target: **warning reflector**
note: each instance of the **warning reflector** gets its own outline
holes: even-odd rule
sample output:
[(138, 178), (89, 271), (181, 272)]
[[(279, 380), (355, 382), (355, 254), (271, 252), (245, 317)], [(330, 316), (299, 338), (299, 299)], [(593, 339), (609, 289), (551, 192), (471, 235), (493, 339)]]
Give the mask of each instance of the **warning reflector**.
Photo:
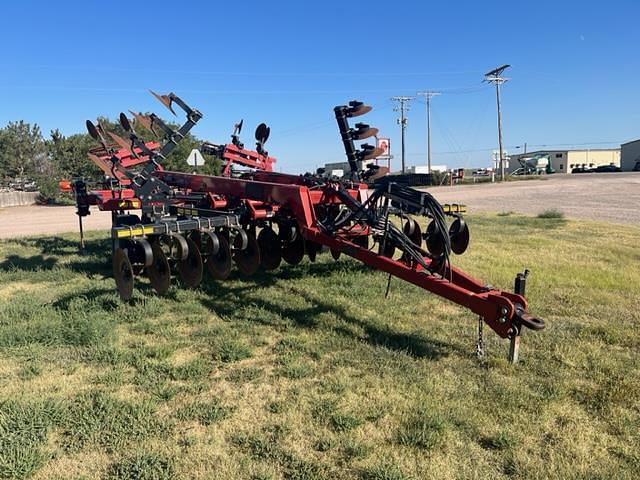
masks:
[(195, 167), (202, 166), (205, 164), (205, 160), (201, 153), (198, 149), (193, 149), (190, 153), (187, 159), (187, 164)]

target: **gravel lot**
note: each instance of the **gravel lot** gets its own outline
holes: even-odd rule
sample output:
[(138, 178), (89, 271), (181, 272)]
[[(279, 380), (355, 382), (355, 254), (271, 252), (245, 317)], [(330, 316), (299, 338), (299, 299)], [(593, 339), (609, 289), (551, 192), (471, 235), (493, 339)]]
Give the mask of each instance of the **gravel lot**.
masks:
[[(443, 203), (465, 203), (472, 212), (514, 212), (535, 215), (545, 210), (554, 208), (560, 210), (569, 218), (596, 220), (618, 223), (640, 225), (640, 172), (598, 174), (552, 175), (544, 179), (496, 184), (465, 185), (450, 187), (436, 187), (429, 190)], [(73, 207), (29, 206), (0, 209), (0, 238), (34, 235), (47, 235), (78, 230), (78, 220)], [(86, 230), (108, 229), (110, 225), (110, 214), (93, 209), (91, 215), (84, 220)]]
[(442, 203), (465, 203), (472, 212), (514, 212), (532, 215), (536, 215), (547, 209), (556, 209), (562, 212), (569, 218), (605, 221), (614, 223), (631, 224), (640, 226), (640, 172), (625, 172), (621, 173), (586, 174), (561, 174), (551, 175), (540, 180), (515, 181), (502, 184), (487, 184), (465, 185), (450, 187), (436, 187), (428, 190)]
[[(11, 207), (0, 209), (0, 238), (18, 237), (36, 235), (48, 235), (73, 231), (78, 231), (78, 218), (75, 214), (76, 209), (72, 206), (22, 206), (20, 207)], [(110, 228), (111, 216), (109, 212), (102, 212), (92, 208), (91, 214), (83, 220), (85, 230), (100, 230)]]

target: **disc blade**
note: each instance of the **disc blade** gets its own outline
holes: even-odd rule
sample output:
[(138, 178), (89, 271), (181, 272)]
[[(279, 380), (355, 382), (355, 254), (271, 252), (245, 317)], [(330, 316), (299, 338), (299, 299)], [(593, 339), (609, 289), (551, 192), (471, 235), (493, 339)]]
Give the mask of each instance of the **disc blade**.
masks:
[(186, 258), (178, 263), (178, 270), (181, 280), (187, 288), (196, 288), (201, 283), (203, 275), (203, 263), (200, 251), (195, 242), (191, 238), (187, 238), (186, 241), (188, 245), (188, 253)]
[(373, 107), (366, 105), (362, 104), (349, 110), (348, 115), (350, 117), (355, 117), (363, 115), (371, 111)]
[(426, 235), (426, 245), (429, 252), (434, 256), (438, 257), (443, 255), (445, 250), (445, 245), (441, 235), (438, 230), (435, 221), (431, 221), (427, 228)]
[(189, 252), (189, 244), (184, 236), (176, 233), (173, 233), (169, 236), (171, 248), (171, 255), (173, 259), (180, 261), (186, 260), (188, 256)]
[(228, 239), (223, 235), (218, 234), (217, 237), (218, 244), (216, 254), (210, 253), (213, 246), (211, 242), (207, 240), (205, 251), (206, 260), (205, 264), (210, 275), (216, 280), (226, 280), (230, 274), (232, 267), (232, 258), (231, 251)]
[(108, 132), (108, 134), (121, 149), (130, 150), (131, 148), (131, 142), (128, 141), (116, 134), (111, 132)]
[(315, 262), (318, 254), (322, 246), (312, 241), (305, 240), (305, 249), (308, 256), (311, 262)]
[(133, 116), (138, 123), (144, 128), (155, 134), (155, 132), (153, 128), (153, 122), (151, 118), (140, 113), (139, 113), (129, 110), (129, 111)]
[(127, 301), (131, 299), (133, 294), (134, 275), (132, 266), (126, 252), (122, 248), (118, 248), (114, 253), (113, 258), (113, 272), (116, 283), (117, 289), (121, 299)]
[(300, 263), (304, 256), (305, 251), (305, 247), (304, 240), (300, 234), (297, 234), (292, 242), (283, 243), (282, 248), (282, 258), (288, 263), (292, 265), (296, 265)]
[(176, 115), (176, 113), (173, 108), (172, 105), (172, 100), (170, 96), (171, 95), (161, 95), (156, 93), (151, 90), (150, 89), (150, 93), (168, 109), (175, 115)]
[(368, 152), (368, 153), (364, 154), (361, 156), (361, 160), (367, 160), (379, 157), (380, 156), (384, 153), (384, 149), (376, 147)]
[(422, 242), (422, 234), (420, 226), (416, 220), (409, 218), (405, 223), (403, 227), (403, 231), (412, 242), (413, 243), (418, 246), (421, 246)]
[(341, 255), (341, 251), (333, 249), (330, 249), (331, 255), (333, 259), (337, 261), (340, 257)]
[(374, 127), (370, 127), (362, 130), (356, 130), (352, 136), (353, 140), (363, 140), (377, 135), (379, 131), (379, 129)]
[(130, 132), (132, 131), (132, 127), (130, 121), (126, 115), (122, 111), (119, 116), (119, 120), (120, 124), (122, 127), (126, 132)]
[(93, 139), (97, 141), (101, 141), (101, 137), (99, 132), (98, 132), (97, 128), (94, 123), (87, 119), (86, 123), (86, 127), (89, 134)]
[(257, 239), (260, 250), (260, 262), (263, 269), (269, 271), (277, 269), (281, 263), (282, 259), (281, 242), (274, 230), (270, 228), (263, 228), (259, 234)]
[(247, 246), (242, 250), (236, 250), (234, 253), (233, 258), (241, 274), (248, 276), (255, 274), (259, 268), (261, 263), (260, 250), (256, 237), (252, 232), (247, 232)]
[(389, 169), (388, 167), (380, 166), (377, 171), (377, 172), (370, 176), (368, 178), (369, 182), (374, 181), (389, 174)]
[(468, 226), (464, 220), (459, 216), (451, 225), (449, 229), (449, 233), (451, 244), (451, 250), (456, 254), (460, 255), (464, 253), (468, 247), (470, 239), (470, 234)]
[(170, 287), (170, 280), (171, 272), (168, 260), (166, 255), (159, 243), (154, 242), (152, 246), (153, 258), (153, 262), (147, 269), (147, 275), (150, 281), (151, 285), (158, 294), (162, 295), (166, 294)]

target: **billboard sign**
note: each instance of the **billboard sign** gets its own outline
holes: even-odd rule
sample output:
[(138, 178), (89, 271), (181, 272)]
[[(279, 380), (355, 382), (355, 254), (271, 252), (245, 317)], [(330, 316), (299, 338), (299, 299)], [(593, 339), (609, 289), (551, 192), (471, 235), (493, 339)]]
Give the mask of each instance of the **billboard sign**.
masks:
[(381, 156), (386, 157), (390, 155), (390, 139), (388, 138), (384, 138), (381, 137), (377, 138), (377, 148), (379, 148), (383, 150), (383, 152)]

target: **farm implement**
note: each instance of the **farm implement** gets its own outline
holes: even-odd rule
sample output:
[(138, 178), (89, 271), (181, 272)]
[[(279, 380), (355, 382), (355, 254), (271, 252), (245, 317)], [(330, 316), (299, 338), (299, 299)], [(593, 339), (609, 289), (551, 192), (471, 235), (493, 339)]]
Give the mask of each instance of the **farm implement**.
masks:
[[(529, 313), (525, 295), (526, 273), (517, 275), (513, 294), (480, 282), (451, 264), (452, 254), (463, 254), (469, 245), (469, 228), (463, 217), (465, 206), (454, 204), (441, 205), (431, 194), (394, 182), (385, 169), (369, 163), (383, 152), (366, 143), (357, 147), (356, 142), (375, 136), (379, 130), (361, 122), (352, 125), (352, 119), (368, 113), (372, 108), (356, 100), (333, 109), (351, 172), (343, 178), (334, 178), (320, 170), (313, 174), (295, 175), (273, 172), (274, 158), (264, 149), (271, 130), (263, 123), (255, 131), (256, 150), (247, 149), (240, 139), (242, 122), (236, 125), (229, 144), (204, 143), (199, 150), (223, 160), (222, 175), (203, 175), (163, 170), (166, 158), (203, 116), (173, 93), (154, 96), (175, 115), (179, 108), (186, 118), (180, 127), (165, 122), (157, 116), (131, 112), (132, 119), (123, 113), (118, 120), (126, 133), (123, 137), (87, 120), (88, 133), (100, 144), (88, 156), (105, 174), (105, 183), (102, 189), (89, 190), (82, 180), (65, 186), (75, 193), (80, 223), (92, 204), (112, 213), (113, 273), (119, 294), (125, 302), (133, 296), (135, 280), (144, 276), (159, 295), (167, 293), (174, 273), (186, 288), (196, 288), (207, 275), (220, 282), (229, 276), (234, 264), (242, 276), (254, 275), (259, 269), (276, 270), (282, 262), (297, 265), (306, 256), (313, 262), (319, 253), (328, 252), (337, 260), (342, 253), (376, 269), (411, 283), (473, 311), (485, 323), (501, 337), (511, 339), (511, 360), (516, 361), (520, 334), (525, 327), (536, 331), (545, 327), (543, 321)], [(158, 141), (144, 141), (141, 131), (156, 133)], [(429, 223), (423, 232), (419, 218), (425, 216)]]

